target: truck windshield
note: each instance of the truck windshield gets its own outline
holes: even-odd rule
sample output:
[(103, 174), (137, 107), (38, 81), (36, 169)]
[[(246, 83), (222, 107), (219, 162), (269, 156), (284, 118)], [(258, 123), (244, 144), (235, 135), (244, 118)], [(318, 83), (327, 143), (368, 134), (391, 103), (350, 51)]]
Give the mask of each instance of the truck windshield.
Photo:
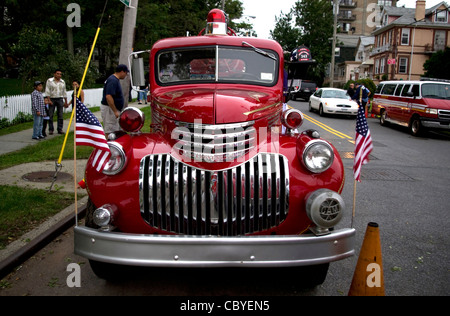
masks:
[(450, 84), (442, 84), (428, 83), (422, 85), (422, 97), (427, 98), (443, 99), (450, 100)]
[(250, 48), (236, 47), (197, 47), (190, 48), (167, 50), (161, 52), (156, 56), (157, 81), (162, 85), (221, 82), (222, 83), (239, 83), (268, 86), (274, 86), (278, 79), (278, 58), (276, 53), (267, 50), (265, 52), (274, 57), (276, 60), (263, 55), (259, 54)]

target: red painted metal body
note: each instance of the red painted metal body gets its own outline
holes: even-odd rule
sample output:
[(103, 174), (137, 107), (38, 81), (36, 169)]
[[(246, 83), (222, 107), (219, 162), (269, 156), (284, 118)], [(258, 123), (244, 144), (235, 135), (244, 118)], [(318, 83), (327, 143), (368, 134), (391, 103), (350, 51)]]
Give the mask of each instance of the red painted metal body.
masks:
[[(150, 62), (150, 104), (152, 111), (153, 132), (133, 135), (124, 135), (116, 140), (123, 148), (127, 157), (126, 167), (118, 175), (110, 176), (98, 172), (91, 166), (92, 156), (87, 166), (85, 177), (90, 198), (97, 207), (107, 203), (116, 205), (120, 212), (114, 223), (118, 230), (125, 233), (146, 234), (175, 234), (151, 226), (143, 220), (141, 213), (139, 180), (140, 164), (145, 155), (168, 154), (194, 168), (205, 170), (222, 170), (232, 168), (241, 164), (259, 153), (277, 153), (287, 158), (289, 170), (289, 214), (278, 226), (252, 234), (273, 235), (297, 235), (306, 232), (312, 224), (305, 211), (305, 203), (311, 193), (324, 188), (341, 194), (344, 184), (344, 168), (338, 153), (333, 146), (335, 157), (333, 164), (327, 171), (317, 174), (308, 171), (301, 162), (304, 146), (314, 139), (306, 133), (291, 135), (282, 135), (280, 118), (283, 107), (283, 90), (284, 66), (283, 51), (280, 45), (274, 41), (254, 38), (242, 38), (230, 36), (203, 36), (161, 40), (152, 47)], [(158, 74), (155, 69), (157, 53), (169, 49), (181, 49), (187, 47), (243, 47), (243, 41), (263, 50), (269, 50), (277, 55), (277, 63), (278, 67), (275, 84), (269, 86), (237, 83), (208, 83), (169, 85), (163, 85), (157, 80)], [(253, 121), (258, 137), (256, 146), (237, 161), (219, 162), (188, 161), (173, 147), (176, 141), (171, 135), (178, 122), (193, 123), (200, 119), (202, 124), (213, 125), (239, 123)]]

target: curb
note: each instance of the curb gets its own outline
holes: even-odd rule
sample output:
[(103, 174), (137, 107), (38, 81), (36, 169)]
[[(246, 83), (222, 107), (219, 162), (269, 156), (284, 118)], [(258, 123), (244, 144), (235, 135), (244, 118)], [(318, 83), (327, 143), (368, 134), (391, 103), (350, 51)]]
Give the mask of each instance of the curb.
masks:
[[(24, 262), (37, 252), (47, 245), (52, 241), (58, 236), (71, 227), (75, 225), (75, 214), (73, 213), (68, 215), (57, 223), (42, 233), (8, 257), (0, 262), (0, 279), (5, 277), (16, 267)], [(78, 219), (84, 218), (86, 211), (86, 204), (78, 208)]]

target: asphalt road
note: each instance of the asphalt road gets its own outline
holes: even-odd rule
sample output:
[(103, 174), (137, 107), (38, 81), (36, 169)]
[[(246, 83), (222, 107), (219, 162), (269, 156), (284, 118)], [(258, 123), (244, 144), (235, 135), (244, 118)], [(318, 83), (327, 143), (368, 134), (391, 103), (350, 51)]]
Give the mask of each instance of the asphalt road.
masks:
[[(376, 119), (368, 118), (374, 144), (371, 163), (363, 167), (362, 182), (357, 185), (355, 227), (357, 231), (356, 250), (358, 255), (368, 222), (379, 223), (386, 295), (398, 296), (413, 295), (426, 296), (430, 295), (445, 296), (450, 295), (450, 253), (448, 207), (450, 203), (450, 137), (432, 133), (421, 138), (411, 137), (405, 129), (397, 127), (381, 127)], [(279, 269), (274, 270), (260, 269), (256, 270), (192, 269), (173, 270), (167, 269), (128, 269), (119, 273), (123, 276), (114, 281), (101, 280), (94, 275), (86, 259), (73, 255), (73, 230), (70, 229), (19, 267), (17, 271), (0, 281), (0, 296), (21, 295), (85, 295), (89, 296), (102, 295), (124, 296), (128, 295), (213, 296), (301, 296), (305, 295), (322, 296), (345, 296), (348, 292), (356, 264), (357, 256), (331, 264), (328, 276), (324, 284), (313, 289), (303, 287), (291, 281), (290, 271)], [(307, 103), (290, 101), (290, 105), (305, 112), (305, 122), (301, 129), (317, 129), (325, 139), (330, 140), (342, 155), (346, 173), (346, 185), (342, 194), (348, 210), (339, 227), (349, 227), (352, 220), (353, 188), (352, 159), (354, 131), (354, 120), (340, 117), (319, 117), (317, 113), (308, 112)], [(68, 287), (67, 279), (74, 270), (66, 271), (72, 262), (80, 266), (80, 287)]]

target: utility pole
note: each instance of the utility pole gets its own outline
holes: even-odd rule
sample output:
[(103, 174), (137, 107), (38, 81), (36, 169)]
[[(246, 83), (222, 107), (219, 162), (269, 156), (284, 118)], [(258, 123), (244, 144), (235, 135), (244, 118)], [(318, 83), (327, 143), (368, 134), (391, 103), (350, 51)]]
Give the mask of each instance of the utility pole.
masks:
[[(128, 56), (133, 52), (134, 39), (136, 23), (137, 15), (138, 4), (138, 0), (129, 0), (129, 6), (125, 6), (123, 23), (121, 43), (119, 62), (119, 64), (126, 64), (129, 68), (128, 61)], [(128, 106), (128, 100), (130, 89), (131, 82), (130, 81), (130, 77), (129, 75), (123, 80), (121, 80), (121, 84), (123, 91), (125, 102), (124, 108)]]
[(337, 21), (339, 9), (339, 5), (338, 0), (334, 0), (333, 4), (334, 24), (333, 28), (332, 49), (331, 65), (330, 74), (330, 87), (334, 87), (335, 66), (335, 57), (336, 45), (337, 25)]

